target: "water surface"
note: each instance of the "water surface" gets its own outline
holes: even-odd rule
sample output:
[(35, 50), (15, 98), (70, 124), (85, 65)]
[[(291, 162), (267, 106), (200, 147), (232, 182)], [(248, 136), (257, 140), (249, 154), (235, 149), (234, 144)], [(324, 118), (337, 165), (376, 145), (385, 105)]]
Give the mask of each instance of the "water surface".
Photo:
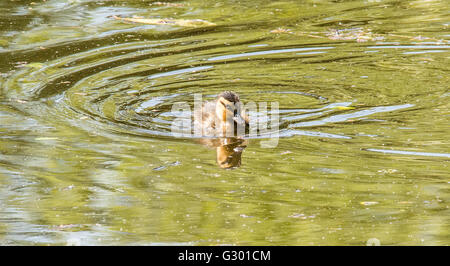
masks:
[[(384, 245), (449, 245), (449, 180), (450, 21), (448, 0), (387, 1), (178, 1), (170, 2), (142, 1), (103, 1), (81, 0), (4, 1), (0, 5), (0, 245), (364, 245), (368, 239), (377, 238)], [(206, 101), (225, 90), (233, 90), (239, 93), (243, 102), (279, 102), (280, 136), (276, 148), (261, 148), (261, 139), (247, 139), (240, 151), (240, 167), (226, 170), (218, 167), (216, 147), (202, 144), (197, 138), (171, 136), (171, 125), (177, 115), (171, 109), (175, 102), (186, 102), (193, 107), (194, 94), (201, 94)], [(216, 24), (196, 27), (127, 23), (112, 16), (172, 19), (200, 19)]]

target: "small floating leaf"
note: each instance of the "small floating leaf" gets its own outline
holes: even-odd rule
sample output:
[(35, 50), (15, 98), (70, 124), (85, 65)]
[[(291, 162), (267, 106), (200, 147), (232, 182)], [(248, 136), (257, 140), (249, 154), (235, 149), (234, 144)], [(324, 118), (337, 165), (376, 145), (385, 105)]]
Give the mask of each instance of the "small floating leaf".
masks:
[(156, 25), (165, 25), (165, 24), (181, 26), (188, 27), (192, 27), (213, 26), (217, 24), (215, 24), (204, 20), (198, 19), (157, 19), (133, 18), (123, 18), (116, 16), (112, 16), (113, 19), (120, 20), (130, 22), (147, 24)]

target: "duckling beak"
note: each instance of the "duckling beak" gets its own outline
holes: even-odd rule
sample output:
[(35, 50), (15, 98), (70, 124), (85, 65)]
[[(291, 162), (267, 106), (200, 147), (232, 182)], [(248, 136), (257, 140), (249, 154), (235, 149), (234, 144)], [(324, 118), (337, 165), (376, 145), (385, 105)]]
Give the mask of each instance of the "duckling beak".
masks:
[(235, 116), (234, 115), (233, 120), (238, 124), (245, 124), (245, 121), (243, 117), (239, 114)]

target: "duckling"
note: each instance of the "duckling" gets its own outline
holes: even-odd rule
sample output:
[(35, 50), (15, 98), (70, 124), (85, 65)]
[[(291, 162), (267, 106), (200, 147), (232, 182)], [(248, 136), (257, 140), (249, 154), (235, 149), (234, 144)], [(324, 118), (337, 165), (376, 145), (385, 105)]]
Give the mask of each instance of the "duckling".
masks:
[(242, 107), (242, 104), (237, 93), (230, 91), (225, 91), (218, 95), (215, 101), (210, 101), (203, 104), (201, 110), (194, 110), (194, 126), (197, 128), (198, 132), (202, 132), (202, 136), (233, 136), (239, 133), (240, 129), (248, 129), (249, 119)]

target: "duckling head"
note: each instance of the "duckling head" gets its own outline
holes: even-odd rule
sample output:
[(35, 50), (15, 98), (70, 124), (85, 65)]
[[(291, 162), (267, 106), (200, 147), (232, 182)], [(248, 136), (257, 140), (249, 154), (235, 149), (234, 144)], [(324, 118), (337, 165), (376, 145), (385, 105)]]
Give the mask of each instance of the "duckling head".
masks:
[(219, 95), (217, 100), (216, 107), (216, 114), (218, 118), (221, 122), (226, 124), (230, 123), (233, 124), (235, 123), (239, 125), (245, 125), (246, 122), (242, 115), (242, 104), (240, 101), (239, 97), (235, 92), (229, 91), (225, 91)]

